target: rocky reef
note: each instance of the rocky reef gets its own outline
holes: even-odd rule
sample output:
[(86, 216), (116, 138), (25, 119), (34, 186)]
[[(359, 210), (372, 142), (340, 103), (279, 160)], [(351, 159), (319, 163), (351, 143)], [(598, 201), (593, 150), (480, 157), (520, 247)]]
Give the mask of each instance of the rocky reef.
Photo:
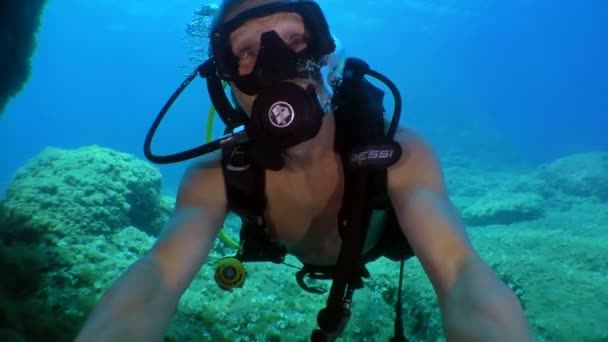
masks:
[[(174, 199), (160, 196), (161, 175), (156, 168), (130, 155), (97, 146), (89, 146), (74, 150), (47, 148), (16, 173), (0, 206), (0, 339), (71, 341), (100, 296), (127, 267), (149, 249), (174, 205)], [(608, 267), (608, 205), (605, 195), (608, 173), (604, 152), (568, 156), (537, 168), (517, 173), (489, 173), (461, 166), (446, 165), (446, 175), (452, 199), (463, 214), (471, 240), (479, 254), (494, 268), (501, 279), (512, 288), (523, 304), (536, 340), (603, 340), (608, 339), (603, 324), (608, 318), (608, 294), (605, 280)], [(222, 257), (234, 255), (235, 251), (217, 240), (206, 262), (184, 295), (165, 339), (169, 341), (308, 341), (316, 323), (316, 314), (325, 304), (326, 296), (307, 293), (296, 284), (294, 267), (267, 263), (247, 263), (247, 279), (243, 287), (229, 292), (220, 289), (214, 281), (214, 267)], [(387, 340), (391, 337), (399, 270), (399, 264), (381, 258), (369, 265), (371, 277), (365, 281), (365, 288), (356, 292), (352, 307), (353, 315), (343, 335), (344, 341)], [(442, 341), (441, 318), (433, 288), (418, 260), (414, 257), (406, 262), (403, 293), (405, 331), (411, 341)], [(239, 221), (230, 214), (224, 225), (226, 234), (238, 237)], [(329, 289), (330, 282), (316, 281), (315, 285)], [(296, 259), (288, 255), (287, 264), (300, 265)]]
[(9, 327), (28, 340), (70, 340), (78, 330), (84, 316), (89, 312), (101, 293), (116, 276), (119, 271), (124, 269), (151, 244), (154, 235), (160, 230), (173, 206), (173, 199), (160, 196), (160, 171), (130, 155), (95, 146), (90, 146), (74, 150), (47, 148), (21, 168), (15, 175), (0, 206), (0, 270), (3, 275), (0, 282), (0, 326)]
[(23, 87), (29, 77), (31, 68), (30, 59), (36, 47), (36, 33), (38, 29), (46, 0), (3, 0), (0, 4), (0, 76), (0, 116), (10, 98), (16, 95)]

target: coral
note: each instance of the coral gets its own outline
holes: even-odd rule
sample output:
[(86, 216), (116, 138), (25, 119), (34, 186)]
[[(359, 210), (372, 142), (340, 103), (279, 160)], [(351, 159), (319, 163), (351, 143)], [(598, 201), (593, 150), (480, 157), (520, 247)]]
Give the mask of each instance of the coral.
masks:
[(162, 227), (162, 221), (167, 217), (169, 204), (160, 205), (159, 197), (161, 178), (160, 172), (152, 166), (129, 155), (96, 146), (90, 146), (74, 150), (65, 150), (54, 148), (47, 148), (18, 171), (8, 188), (5, 207), (13, 218), (26, 221), (26, 226), (52, 230), (57, 238), (79, 235), (109, 233), (120, 228), (133, 225), (153, 235)]
[(21, 299), (26, 297), (37, 291), (41, 285), (43, 278), (43, 273), (47, 271), (56, 260), (53, 254), (48, 252), (43, 244), (43, 232), (31, 229), (25, 226), (20, 226), (17, 222), (11, 221), (5, 209), (4, 202), (0, 202), (0, 275), (0, 293), (7, 295), (14, 299)]
[(462, 215), (464, 222), (469, 225), (511, 224), (518, 222), (534, 220), (542, 217), (544, 213), (543, 198), (535, 193), (512, 193), (500, 191), (495, 191), (481, 198), (463, 210)]
[(1, 204), (0, 209), (0, 275), (0, 326), (5, 329), (0, 334), (0, 340), (7, 341), (48, 340), (57, 341), (68, 341), (76, 332), (80, 317), (67, 314), (58, 314), (59, 307), (48, 305), (45, 295), (37, 295), (44, 292), (48, 284), (48, 276), (50, 271), (65, 266), (55, 251), (44, 244), (44, 231), (21, 225), (24, 221), (12, 221)]
[(595, 197), (603, 201), (608, 201), (608, 152), (593, 152), (589, 153), (571, 155), (557, 160), (545, 166), (538, 171), (537, 176), (545, 182), (550, 191), (559, 191), (569, 196), (588, 197)]
[[(546, 181), (531, 173), (520, 177), (504, 175), (491, 180), (491, 175), (467, 188), (459, 187), (472, 213), (478, 212), (483, 220), (500, 223), (513, 222), (510, 229), (494, 225), (479, 229), (469, 229), (471, 241), (479, 255), (491, 265), (522, 302), (536, 340), (600, 340), (606, 336), (602, 325), (608, 317), (605, 282), (608, 258), (605, 235), (608, 210), (606, 204), (594, 201), (572, 203), (569, 212), (543, 208), (550, 192), (533, 193), (547, 188)], [(0, 281), (0, 325), (6, 327), (0, 334), (24, 340), (71, 340), (98, 299), (114, 280), (153, 244), (154, 237), (133, 224), (109, 229), (107, 223), (94, 229), (88, 227), (90, 219), (81, 220), (82, 226), (70, 215), (83, 213), (80, 209), (65, 210), (54, 202), (73, 201), (71, 206), (81, 203), (69, 195), (45, 202), (53, 205), (41, 205), (31, 193), (36, 189), (50, 187), (48, 177), (40, 177), (41, 171), (35, 171), (33, 177), (21, 175), (15, 178), (23, 190), (12, 184), (10, 195), (0, 206), (0, 270), (9, 276)], [(217, 239), (209, 256), (182, 298), (166, 337), (165, 341), (307, 341), (316, 325), (316, 315), (326, 304), (327, 296), (306, 293), (295, 283), (293, 267), (268, 263), (246, 263), (247, 279), (243, 287), (229, 292), (219, 289), (214, 280), (214, 268), (221, 257), (235, 254)], [(382, 258), (368, 265), (371, 277), (365, 280), (365, 287), (355, 293), (352, 305), (352, 317), (340, 339), (356, 341), (387, 340), (392, 334), (399, 264)], [(435, 292), (419, 260), (413, 257), (406, 262), (403, 292), (404, 326), (409, 340), (442, 341), (441, 317)], [(97, 183), (111, 188), (125, 201), (134, 201), (141, 188), (124, 181), (124, 187), (132, 190), (121, 192), (110, 180), (131, 178), (129, 169), (113, 166), (110, 170), (94, 167), (87, 169), (86, 177), (75, 175), (74, 167), (62, 168), (72, 178), (72, 183), (87, 188), (82, 178), (97, 179), (103, 169), (107, 178)], [(143, 194), (156, 209), (147, 213), (168, 212), (174, 205), (174, 199), (162, 198), (144, 190)], [(239, 219), (230, 214), (225, 223), (227, 234), (238, 238)], [(34, 212), (41, 217), (57, 212), (51, 219), (33, 220), (27, 216)], [(64, 164), (53, 159), (43, 164), (48, 168), (57, 168)], [(142, 220), (123, 214), (127, 219), (115, 224), (135, 223)], [(543, 213), (532, 222), (527, 215), (541, 209)], [(331, 282), (317, 281), (313, 284), (329, 290)], [(30, 198), (34, 209), (16, 205)], [(296, 258), (288, 255), (286, 264), (300, 266)], [(124, 156), (109, 151), (105, 153), (119, 160)], [(134, 172), (143, 183), (149, 182), (141, 173)], [(113, 200), (99, 206), (116, 207)], [(115, 176), (116, 168), (122, 170), (120, 177)], [(81, 151), (78, 158), (89, 160)], [(81, 170), (88, 165), (77, 164)]]
[(144, 212), (148, 212), (153, 211), (152, 216), (150, 217), (143, 217), (138, 221), (144, 223), (138, 225), (137, 221), (134, 221), (132, 224), (152, 236), (157, 236), (161, 229), (163, 228), (175, 206), (175, 198), (167, 196), (160, 196), (158, 205), (148, 208)]
[(46, 0), (4, 0), (0, 2), (0, 76), (0, 114), (2, 113), (9, 99), (17, 94), (23, 87), (29, 77), (31, 68), (30, 59), (36, 47), (36, 40), (35, 35), (38, 29), (41, 17)]
[[(6, 199), (0, 202), (0, 308), (0, 326), (10, 328), (10, 332), (29, 340), (69, 341), (73, 339), (84, 319), (101, 295), (119, 275), (152, 245), (153, 235), (159, 230), (174, 204), (174, 199), (160, 197), (160, 173), (154, 168), (130, 155), (94, 146), (71, 151), (48, 148), (19, 170), (8, 188)], [(130, 224), (138, 224), (137, 229)]]
[(608, 208), (599, 204), (587, 203), (584, 208), (576, 208), (572, 211), (561, 213), (555, 211), (533, 225), (522, 224), (516, 229), (502, 229), (498, 226), (470, 230), (471, 241), (479, 253), (489, 264), (493, 266), (503, 281), (512, 288), (524, 307), (536, 340), (541, 341), (561, 340), (566, 341), (600, 341), (605, 333), (604, 325), (608, 318), (608, 288), (606, 284), (608, 265), (608, 250), (606, 246), (606, 223), (608, 219)]
[(480, 201), (491, 200), (486, 197), (491, 195), (494, 199), (501, 198), (499, 202), (505, 202), (512, 194), (533, 193), (541, 197), (545, 209), (562, 210), (568, 210), (578, 204), (593, 200), (603, 202), (608, 201), (608, 152), (593, 152), (567, 156), (532, 170), (516, 173), (483, 172), (452, 167), (446, 169), (448, 188), (456, 205), (464, 211), (472, 206), (483, 205)]

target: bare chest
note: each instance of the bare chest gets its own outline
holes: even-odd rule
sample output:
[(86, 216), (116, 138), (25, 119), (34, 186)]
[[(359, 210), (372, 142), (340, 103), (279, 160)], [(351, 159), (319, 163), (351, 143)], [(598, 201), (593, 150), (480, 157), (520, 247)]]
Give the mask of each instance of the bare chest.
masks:
[[(335, 264), (341, 245), (341, 239), (338, 232), (338, 213), (341, 207), (344, 188), (341, 164), (337, 161), (335, 165), (325, 165), (317, 171), (304, 174), (270, 173), (266, 175), (266, 187), (267, 205), (265, 215), (267, 227), (273, 239), (287, 248), (288, 252), (306, 263), (321, 265)], [(377, 241), (382, 230), (381, 223), (371, 225), (363, 252), (368, 251)]]

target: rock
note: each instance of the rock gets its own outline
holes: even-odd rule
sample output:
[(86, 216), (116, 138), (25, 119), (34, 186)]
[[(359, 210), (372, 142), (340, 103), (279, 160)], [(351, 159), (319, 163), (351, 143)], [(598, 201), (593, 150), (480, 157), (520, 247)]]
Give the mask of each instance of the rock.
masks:
[(91, 146), (73, 150), (66, 150), (49, 147), (19, 170), (8, 187), (4, 207), (11, 219), (22, 222), (29, 227), (33, 227), (54, 234), (59, 238), (70, 235), (97, 234), (109, 233), (117, 229), (132, 225), (148, 232), (159, 231), (159, 217), (166, 217), (166, 206), (161, 204), (160, 198), (161, 174), (157, 169), (131, 155), (96, 146)]
[(608, 200), (608, 152), (592, 152), (590, 153), (576, 154), (559, 159), (541, 168), (538, 173), (538, 177), (546, 182), (548, 188), (554, 191), (558, 191), (570, 196), (589, 197), (596, 197), (604, 202)]
[(38, 29), (46, 0), (3, 0), (0, 4), (0, 73), (0, 112), (1, 115), (9, 99), (17, 94), (23, 87), (29, 77), (31, 68), (30, 59), (36, 47), (36, 33)]
[(488, 194), (464, 209), (462, 215), (464, 222), (468, 225), (475, 225), (510, 224), (525, 221), (534, 220), (540, 218), (544, 215), (543, 198), (537, 194), (524, 192), (520, 193), (512, 192), (495, 191)]

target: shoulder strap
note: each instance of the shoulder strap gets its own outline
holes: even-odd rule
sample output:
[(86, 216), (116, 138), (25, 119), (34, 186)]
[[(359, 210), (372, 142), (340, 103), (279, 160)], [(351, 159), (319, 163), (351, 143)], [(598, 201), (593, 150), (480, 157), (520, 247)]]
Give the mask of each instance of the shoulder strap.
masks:
[[(319, 329), (313, 331), (312, 340), (333, 340), (342, 333), (351, 315), (350, 308), (354, 291), (363, 286), (361, 275), (358, 271), (363, 261), (361, 255), (367, 234), (375, 199), (378, 195), (386, 192), (386, 168), (400, 158), (400, 146), (392, 141), (392, 136), (387, 137), (384, 131), (384, 119), (383, 92), (364, 78), (370, 69), (366, 63), (360, 60), (348, 58), (346, 62), (342, 80), (332, 99), (337, 128), (335, 147), (341, 156), (344, 173), (344, 191), (342, 205), (339, 213), (338, 226), (342, 244), (332, 276), (333, 280), (328, 298), (326, 307), (319, 312), (318, 317)], [(374, 156), (381, 150), (380, 146), (386, 146), (386, 151), (391, 152), (386, 157)]]
[(264, 170), (260, 169), (248, 160), (247, 155), (247, 145), (243, 144), (222, 151), (222, 167), (228, 205), (228, 209), (247, 221), (254, 222), (258, 222), (263, 216), (264, 210), (266, 206), (265, 190), (265, 178)]
[(236, 257), (243, 262), (251, 262), (270, 261), (276, 263), (282, 263), (287, 252), (285, 248), (269, 240), (265, 230), (264, 211), (266, 206), (265, 187), (265, 172), (247, 159), (247, 145), (243, 144), (223, 151), (222, 160), (222, 167), (229, 210), (235, 213), (241, 218), (242, 222), (240, 233), (240, 248)]
[[(334, 98), (336, 129), (334, 148), (340, 154), (345, 166), (349, 163), (354, 149), (371, 144), (382, 142), (385, 138), (385, 124), (384, 92), (361, 75), (353, 73), (349, 79), (338, 89)], [(373, 176), (370, 180), (375, 191), (370, 204), (375, 209), (387, 208), (388, 200), (386, 191), (387, 183), (386, 168), (380, 168), (373, 171)], [(351, 70), (357, 70), (356, 66)], [(348, 170), (345, 169), (345, 176)]]

